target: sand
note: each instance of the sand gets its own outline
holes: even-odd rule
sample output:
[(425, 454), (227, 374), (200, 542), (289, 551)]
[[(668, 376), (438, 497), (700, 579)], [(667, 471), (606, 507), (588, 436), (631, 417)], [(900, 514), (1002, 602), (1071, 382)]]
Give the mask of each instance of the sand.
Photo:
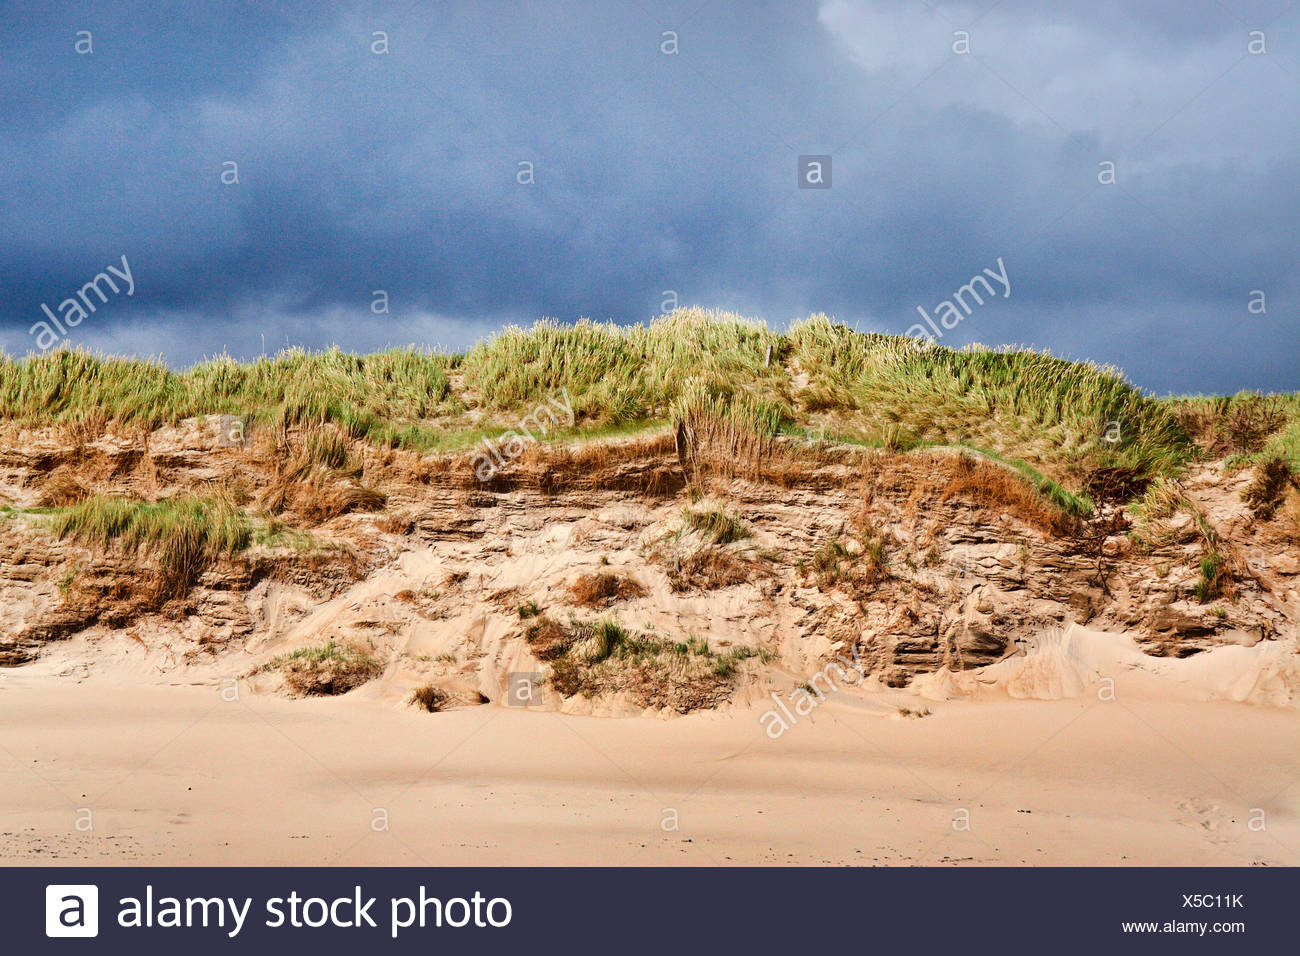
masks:
[(913, 691), (840, 689), (829, 694), (774, 741), (762, 717), (774, 702), (756, 693), (732, 709), (669, 720), (594, 718), (489, 705), (431, 715), (358, 693), (341, 698), (300, 700), (247, 693), (224, 701), (217, 685), (177, 686), (101, 668), (79, 676), (31, 666), (0, 673), (0, 862), (5, 864), (646, 865), (815, 864), (1300, 865), (1300, 712), (1283, 700), (1293, 687), (1294, 651), (1279, 644), (1226, 648), (1181, 661), (1147, 658), (1126, 637), (1073, 630), (1045, 635), (1029, 652), (976, 672), (934, 676)]

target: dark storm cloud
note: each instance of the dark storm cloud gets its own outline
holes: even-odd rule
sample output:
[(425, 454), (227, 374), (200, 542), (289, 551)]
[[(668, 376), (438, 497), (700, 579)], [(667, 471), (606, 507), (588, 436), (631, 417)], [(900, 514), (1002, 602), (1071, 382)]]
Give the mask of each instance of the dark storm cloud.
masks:
[[(1282, 4), (1103, 3), (1056, 9), (1017, 0), (936, 6), (890, 0), (760, 4), (460, 4), (12, 5), (0, 26), (0, 344), (17, 354), (35, 347), (31, 325), (123, 253), (130, 258), (138, 289), (102, 305), (68, 336), (73, 344), (166, 356), (179, 364), (225, 348), (240, 356), (287, 343), (365, 348), (416, 341), (461, 347), (503, 323), (547, 315), (641, 321), (658, 312), (667, 289), (687, 303), (732, 309), (779, 323), (819, 310), (855, 326), (899, 332), (1000, 256), (1011, 275), (1012, 295), (976, 308), (943, 342), (1021, 343), (1122, 365), (1138, 383), (1161, 391), (1300, 387), (1295, 233), (1300, 79), (1300, 14)], [(832, 189), (795, 189), (798, 155), (832, 155)], [(390, 295), (391, 314), (371, 313), (374, 289)], [(1250, 55), (1251, 30), (1264, 30), (1267, 54)], [(92, 32), (93, 55), (74, 51), (78, 30)], [(1116, 184), (1098, 183), (1100, 162), (1115, 162)], [(239, 163), (239, 185), (220, 182), (225, 162)], [(678, 33), (679, 54), (663, 54), (664, 30)], [(388, 34), (388, 54), (371, 53), (375, 30)], [(1247, 310), (1255, 289), (1265, 292), (1267, 313)], [(535, 183), (518, 184), (519, 163), (533, 163)], [(970, 34), (970, 55), (952, 52), (960, 30)]]

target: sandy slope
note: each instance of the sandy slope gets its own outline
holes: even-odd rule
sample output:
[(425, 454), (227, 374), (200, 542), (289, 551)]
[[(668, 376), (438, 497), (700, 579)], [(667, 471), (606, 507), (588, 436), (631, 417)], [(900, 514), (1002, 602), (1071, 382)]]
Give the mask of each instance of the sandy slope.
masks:
[[(1030, 654), (925, 687), (926, 699), (901, 691), (836, 691), (776, 741), (764, 733), (763, 702), (674, 720), (598, 719), (489, 706), (430, 715), (357, 694), (342, 699), (295, 701), (249, 694), (224, 702), (213, 686), (165, 686), (95, 673), (78, 683), (28, 668), (0, 674), (0, 863), (308, 864), (698, 864), (759, 863), (1300, 864), (1300, 726), (1295, 709), (1266, 702), (1294, 661), (1236, 647), (1184, 661), (1144, 659), (1126, 638), (1072, 631), (1046, 636)], [(82, 807), (92, 810), (93, 833), (77, 831)], [(933, 711), (922, 718), (900, 716), (899, 707)], [(1098, 691), (1113, 674), (1115, 697)]]

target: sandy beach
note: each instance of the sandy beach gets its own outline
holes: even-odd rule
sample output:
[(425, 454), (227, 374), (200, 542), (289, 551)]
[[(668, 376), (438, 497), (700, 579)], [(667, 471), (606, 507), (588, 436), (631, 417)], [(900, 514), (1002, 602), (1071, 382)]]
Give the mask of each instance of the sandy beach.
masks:
[[(0, 845), (4, 864), (402, 865), (591, 864), (701, 865), (782, 864), (1294, 865), (1300, 862), (1300, 735), (1293, 709), (1205, 698), (1203, 691), (1134, 670), (1117, 682), (1114, 701), (1088, 693), (1061, 700), (1015, 700), (999, 692), (977, 700), (925, 701), (892, 693), (838, 692), (775, 741), (762, 728), (763, 702), (668, 721), (579, 717), (493, 706), (429, 715), (365, 697), (297, 701), (249, 695), (227, 702), (213, 686), (164, 686), (90, 678), (79, 683), (11, 670), (0, 681)], [(907, 700), (927, 717), (900, 717), (899, 703)]]

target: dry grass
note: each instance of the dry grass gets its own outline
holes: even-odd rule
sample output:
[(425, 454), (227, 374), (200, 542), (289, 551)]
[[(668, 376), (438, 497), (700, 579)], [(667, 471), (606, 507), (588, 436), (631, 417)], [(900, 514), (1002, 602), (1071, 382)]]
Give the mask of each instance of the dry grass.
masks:
[(1286, 495), (1280, 511), (1280, 524), (1281, 532), (1288, 541), (1300, 547), (1300, 489), (1292, 488)]
[(668, 565), (668, 577), (671, 590), (678, 593), (694, 590), (709, 591), (741, 584), (751, 581), (764, 571), (763, 567), (757, 562), (723, 549), (706, 549), (678, 557)]
[(376, 512), (382, 510), (387, 500), (387, 494), (346, 479), (340, 479), (327, 472), (313, 472), (304, 479), (275, 480), (265, 489), (259, 499), (259, 506), (269, 515), (292, 514), (307, 525), (319, 525), (335, 517), (354, 512)]
[(607, 572), (581, 574), (569, 587), (570, 594), (574, 602), (580, 606), (589, 608), (604, 607), (622, 601), (643, 597), (646, 593), (644, 587), (631, 576)]
[(728, 546), (752, 536), (752, 529), (721, 502), (698, 501), (682, 510), (679, 523), (655, 536), (642, 539), (641, 552), (644, 559), (665, 567), (671, 589), (678, 593), (693, 590), (712, 590), (750, 581), (766, 569), (750, 556)]
[(338, 425), (323, 423), (310, 426), (297, 435), (291, 435), (288, 429), (282, 429), (276, 438), (272, 453), (275, 471), (258, 498), (258, 505), (269, 515), (292, 513), (307, 524), (320, 524), (346, 513), (381, 511), (388, 499), (384, 493), (359, 482), (364, 469), (353, 442)]
[(679, 461), (689, 480), (699, 486), (706, 474), (757, 478), (761, 475), (764, 461), (770, 453), (777, 434), (791, 416), (791, 410), (783, 404), (756, 400), (748, 395), (736, 393), (731, 385), (720, 385), (693, 379), (687, 382), (672, 407), (671, 412)]
[(408, 700), (409, 703), (427, 712), (434, 713), (443, 710), (450, 700), (450, 695), (431, 684), (426, 684), (414, 689)]
[(89, 497), (90, 493), (83, 483), (73, 476), (70, 469), (58, 468), (50, 474), (49, 478), (43, 484), (37, 501), (41, 507), (65, 508), (79, 503)]
[(693, 637), (680, 643), (656, 635), (631, 633), (611, 618), (589, 622), (570, 621), (567, 627), (542, 617), (526, 630), (526, 637), (535, 654), (552, 668), (548, 683), (564, 698), (579, 695), (591, 698), (620, 693), (643, 707), (668, 708), (681, 714), (716, 705), (729, 697), (743, 661), (763, 655), (749, 647), (737, 647), (721, 653), (713, 651), (705, 640)]
[(568, 652), (576, 639), (562, 624), (543, 614), (534, 618), (526, 628), (524, 634), (526, 642), (536, 657), (544, 663), (556, 660)]
[(1218, 396), (1209, 398), (1177, 400), (1175, 406), (1179, 419), (1196, 441), (1212, 456), (1249, 455), (1262, 451), (1270, 438), (1287, 424), (1291, 397), (1258, 395), (1254, 393), (1242, 393), (1234, 396)]
[(382, 517), (378, 523), (379, 529), (386, 533), (404, 536), (413, 533), (416, 526), (416, 522), (413, 516), (404, 512), (390, 512)]
[(1254, 468), (1254, 476), (1249, 486), (1242, 493), (1243, 500), (1248, 504), (1256, 516), (1262, 520), (1269, 520), (1282, 504), (1288, 490), (1300, 486), (1287, 464), (1278, 457), (1257, 464)]
[(985, 461), (977, 461), (964, 455), (955, 459), (951, 477), (941, 492), (941, 501), (957, 498), (1009, 513), (1047, 534), (1060, 535), (1070, 531), (1075, 523), (1069, 515), (1049, 502), (1017, 475), (1005, 468)]
[(1150, 479), (1131, 468), (1115, 467), (1098, 467), (1088, 474), (1083, 482), (1083, 491), (1096, 502), (1104, 504), (1111, 503), (1126, 503), (1142, 497), (1150, 483)]
[(470, 489), (501, 492), (521, 487), (552, 494), (575, 490), (609, 490), (657, 496), (677, 494), (685, 484), (681, 471), (673, 459), (674, 441), (672, 434), (662, 433), (625, 437), (617, 430), (589, 429), (583, 433), (581, 443), (550, 444), (532, 443), (506, 467), (496, 472), (486, 484), (480, 481), (475, 472), (477, 451), (424, 461), (420, 478), (421, 482), (440, 481)]

